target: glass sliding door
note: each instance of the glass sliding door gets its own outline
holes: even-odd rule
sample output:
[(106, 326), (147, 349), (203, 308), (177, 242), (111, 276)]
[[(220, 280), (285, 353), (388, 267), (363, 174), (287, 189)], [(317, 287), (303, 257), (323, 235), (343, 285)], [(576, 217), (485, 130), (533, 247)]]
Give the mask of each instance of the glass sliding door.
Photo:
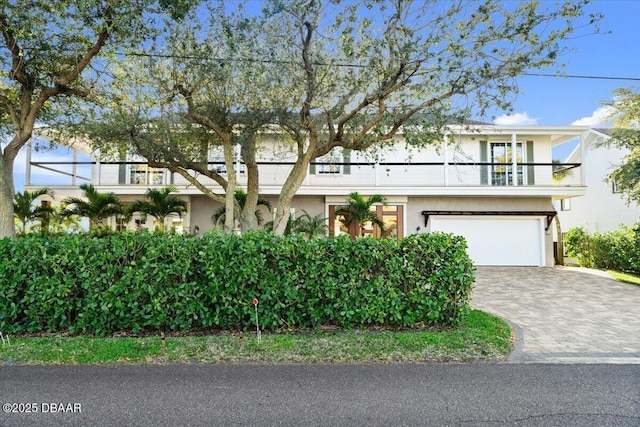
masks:
[[(491, 166), (491, 185), (498, 186), (513, 185), (513, 165), (512, 144), (509, 142), (491, 143), (490, 148), (490, 153), (491, 163), (495, 164)], [(523, 148), (522, 143), (517, 143), (516, 148), (516, 160), (519, 164), (523, 162)], [(517, 166), (517, 185), (524, 185), (524, 170), (523, 166)], [(498, 166), (494, 163), (503, 163)]]

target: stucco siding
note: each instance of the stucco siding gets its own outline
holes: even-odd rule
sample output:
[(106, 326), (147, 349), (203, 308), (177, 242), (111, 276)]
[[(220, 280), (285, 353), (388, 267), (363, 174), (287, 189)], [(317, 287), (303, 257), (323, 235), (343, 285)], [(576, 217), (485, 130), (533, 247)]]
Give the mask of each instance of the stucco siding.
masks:
[[(587, 188), (584, 196), (571, 199), (563, 204), (558, 204), (558, 209), (564, 233), (574, 227), (583, 227), (591, 232), (608, 232), (619, 228), (621, 224), (628, 226), (640, 221), (640, 205), (633, 203), (628, 205), (621, 193), (614, 193), (612, 184), (604, 181), (629, 151), (611, 147), (598, 146), (598, 142), (603, 142), (603, 138), (590, 138), (585, 145), (583, 166)], [(570, 157), (569, 161), (579, 161), (579, 150)]]

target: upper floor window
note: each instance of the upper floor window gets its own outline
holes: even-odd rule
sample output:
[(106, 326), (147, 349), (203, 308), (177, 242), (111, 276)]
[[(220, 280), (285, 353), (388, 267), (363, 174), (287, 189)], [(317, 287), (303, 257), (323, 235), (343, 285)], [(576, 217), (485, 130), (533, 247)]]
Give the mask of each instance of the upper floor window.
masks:
[[(213, 164), (208, 165), (210, 169), (220, 174), (227, 174), (227, 169), (224, 155), (224, 151), (222, 146), (211, 146), (209, 149), (209, 162)], [(239, 146), (235, 146), (233, 150), (233, 156), (234, 170), (241, 174), (246, 172), (246, 165), (242, 161), (241, 156), (239, 150)]]
[[(149, 167), (148, 164), (132, 164), (128, 166), (128, 178), (127, 182), (130, 184), (141, 185), (163, 185), (167, 184), (167, 174), (165, 169)], [(136, 156), (131, 156), (130, 161), (134, 162), (145, 161), (143, 158)]]
[(314, 160), (310, 167), (310, 174), (350, 174), (351, 167), (350, 166), (350, 157), (351, 149), (344, 149), (340, 147), (335, 147), (327, 154)]
[(330, 153), (318, 159), (322, 163), (318, 165), (317, 173), (321, 174), (337, 174), (342, 173), (343, 166), (342, 163), (342, 155), (341, 150), (333, 149)]
[[(511, 142), (490, 143), (490, 155), (491, 163), (504, 163), (504, 165), (491, 165), (491, 185), (502, 186), (511, 185), (513, 177), (513, 153)], [(517, 181), (517, 185), (524, 185), (524, 169), (521, 165), (516, 167)], [(517, 143), (516, 148), (516, 161), (521, 164), (524, 160), (522, 143)]]
[(619, 185), (617, 181), (612, 181), (612, 192), (615, 194), (623, 193), (622, 192), (619, 187)]

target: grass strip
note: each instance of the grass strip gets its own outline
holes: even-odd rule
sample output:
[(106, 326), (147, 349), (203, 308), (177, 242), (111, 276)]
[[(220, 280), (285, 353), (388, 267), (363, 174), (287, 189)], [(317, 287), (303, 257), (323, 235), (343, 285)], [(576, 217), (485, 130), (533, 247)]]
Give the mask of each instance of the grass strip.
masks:
[(313, 331), (293, 333), (263, 333), (261, 343), (255, 334), (248, 333), (233, 335), (192, 336), (167, 337), (165, 346), (159, 336), (106, 338), (80, 337), (11, 337), (10, 344), (0, 344), (0, 364), (50, 364), (54, 365), (71, 364), (161, 364), (192, 363), (203, 364), (236, 363), (401, 363), (494, 360), (504, 357), (510, 350), (510, 328), (505, 322), (484, 312), (473, 310), (460, 328), (434, 331), (428, 330), (406, 331), (379, 331), (359, 330)]
[(629, 273), (622, 272), (611, 270), (607, 270), (607, 273), (617, 280), (628, 283), (634, 284), (640, 286), (640, 275)]

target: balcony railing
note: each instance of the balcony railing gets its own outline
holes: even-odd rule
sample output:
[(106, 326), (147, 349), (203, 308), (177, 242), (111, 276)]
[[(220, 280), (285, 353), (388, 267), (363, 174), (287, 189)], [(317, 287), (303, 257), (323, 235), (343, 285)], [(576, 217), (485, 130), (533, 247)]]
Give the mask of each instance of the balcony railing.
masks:
[[(303, 186), (319, 185), (324, 186), (364, 185), (371, 186), (399, 185), (412, 186), (560, 186), (584, 186), (580, 163), (544, 163), (530, 162), (514, 163), (476, 162), (441, 162), (368, 162), (330, 163), (340, 167), (341, 171), (350, 171), (333, 174), (320, 173), (308, 174)], [(122, 166), (146, 165), (146, 162), (115, 161), (111, 162), (81, 161), (31, 161), (28, 166), (26, 186), (76, 186), (83, 182), (91, 182), (95, 185), (117, 186), (122, 185), (131, 186), (164, 185), (174, 182), (169, 173), (163, 172), (163, 181), (138, 180), (137, 184), (122, 175)], [(285, 162), (259, 161), (261, 182), (270, 185), (279, 185), (283, 183), (293, 166), (294, 162)], [(32, 167), (50, 172), (43, 178), (31, 171)], [(224, 164), (223, 162), (207, 162), (210, 168)], [(181, 185), (183, 178), (175, 175), (175, 184)], [(242, 173), (238, 175), (241, 186), (246, 178)], [(51, 171), (60, 177), (60, 181), (54, 180)], [(316, 167), (327, 163), (315, 162)], [(513, 175), (514, 165), (517, 173)]]

